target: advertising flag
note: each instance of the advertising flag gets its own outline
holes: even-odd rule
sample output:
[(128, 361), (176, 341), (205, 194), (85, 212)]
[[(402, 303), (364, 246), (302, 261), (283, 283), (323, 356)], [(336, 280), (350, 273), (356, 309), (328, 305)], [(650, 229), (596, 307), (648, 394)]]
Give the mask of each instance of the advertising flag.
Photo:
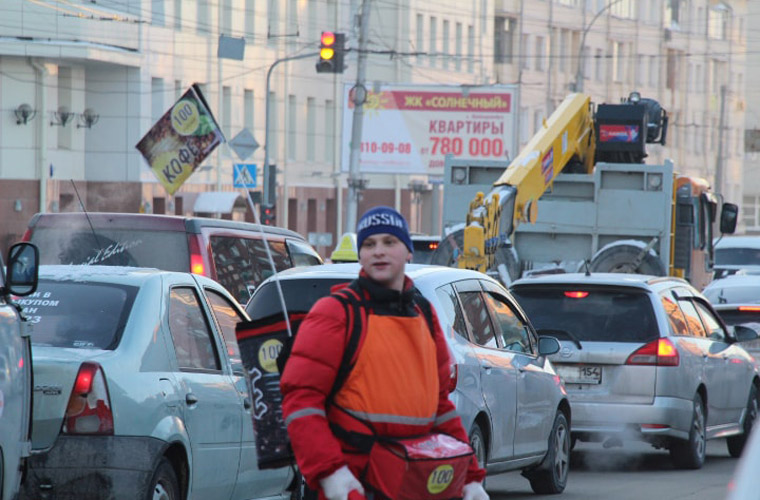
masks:
[(175, 193), (200, 164), (225, 139), (204, 98), (199, 87), (194, 84), (179, 99), (153, 126), (138, 143), (136, 146), (149, 165), (154, 174), (170, 195)]

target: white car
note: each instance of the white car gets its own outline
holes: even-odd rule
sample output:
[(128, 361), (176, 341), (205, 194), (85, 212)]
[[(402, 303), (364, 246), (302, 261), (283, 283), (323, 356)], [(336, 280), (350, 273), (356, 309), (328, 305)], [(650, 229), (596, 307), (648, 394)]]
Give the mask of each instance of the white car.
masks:
[(37, 293), (19, 300), (33, 327), (31, 338), (34, 357), (33, 449), (21, 498), (86, 498), (179, 500), (184, 499), (210, 499), (239, 500), (253, 498), (281, 499), (290, 497), (286, 490), (294, 473), (286, 468), (261, 472), (257, 467), (249, 393), (235, 337), (235, 324), (249, 318), (223, 286), (210, 279), (189, 273), (109, 266), (42, 266)]
[(717, 240), (715, 244), (715, 256), (714, 269), (716, 278), (720, 278), (731, 275), (742, 269), (747, 269), (760, 271), (760, 236), (726, 236)]
[[(450, 398), (455, 404), (479, 461), (490, 474), (520, 469), (536, 493), (561, 493), (564, 489), (568, 477), (571, 411), (563, 385), (547, 356), (558, 351), (559, 344), (556, 338), (538, 336), (520, 307), (502, 285), (480, 272), (444, 267), (411, 264), (406, 267), (407, 275), (413, 279), (417, 288), (436, 310), (452, 355), (454, 365)], [(279, 280), (289, 314), (307, 312), (318, 299), (329, 294), (332, 286), (352, 281), (359, 273), (359, 264), (336, 264), (286, 270), (263, 282), (248, 302), (246, 309), (253, 322), (281, 315), (282, 308), (275, 280)]]

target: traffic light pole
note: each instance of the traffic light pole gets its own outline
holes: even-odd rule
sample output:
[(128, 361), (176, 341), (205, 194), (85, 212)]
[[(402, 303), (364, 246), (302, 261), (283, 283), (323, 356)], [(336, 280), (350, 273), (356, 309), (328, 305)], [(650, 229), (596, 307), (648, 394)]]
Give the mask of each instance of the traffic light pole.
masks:
[(270, 187), (270, 178), (274, 180), (275, 176), (269, 176), (269, 143), (270, 101), (270, 85), (271, 75), (274, 68), (281, 63), (294, 60), (312, 58), (319, 55), (319, 53), (310, 53), (287, 57), (279, 59), (273, 62), (268, 71), (266, 80), (265, 113), (265, 136), (264, 153), (263, 176), (263, 181), (262, 204), (269, 204), (275, 201), (269, 199)]
[(356, 228), (359, 194), (362, 184), (359, 173), (359, 163), (363, 121), (363, 105), (366, 100), (367, 91), (364, 85), (366, 72), (368, 35), (370, 7), (370, 0), (363, 0), (362, 4), (357, 71), (357, 79), (353, 91), (354, 113), (353, 111), (352, 132), (350, 146), (348, 187), (348, 201), (346, 221), (346, 226), (351, 232)]

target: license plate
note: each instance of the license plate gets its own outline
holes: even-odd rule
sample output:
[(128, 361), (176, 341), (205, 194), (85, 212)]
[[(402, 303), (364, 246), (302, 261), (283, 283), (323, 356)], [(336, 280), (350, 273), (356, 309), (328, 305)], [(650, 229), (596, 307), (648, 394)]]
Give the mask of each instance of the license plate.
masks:
[(562, 378), (565, 383), (576, 384), (600, 384), (602, 371), (601, 366), (592, 366), (588, 365), (574, 366), (570, 366), (556, 365), (555, 368), (558, 375)]

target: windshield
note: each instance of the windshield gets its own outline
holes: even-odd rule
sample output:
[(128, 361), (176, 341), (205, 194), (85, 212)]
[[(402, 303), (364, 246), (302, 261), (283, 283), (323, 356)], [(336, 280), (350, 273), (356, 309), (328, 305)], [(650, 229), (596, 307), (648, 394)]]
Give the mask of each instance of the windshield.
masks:
[(655, 338), (658, 331), (652, 305), (648, 296), (642, 292), (570, 286), (549, 288), (541, 287), (517, 287), (511, 291), (530, 319), (536, 329), (564, 330), (581, 341), (642, 342)]
[(746, 266), (748, 265), (760, 266), (760, 249), (752, 248), (727, 248), (723, 249), (716, 249), (715, 260), (715, 266)]
[(31, 338), (32, 344), (59, 347), (113, 349), (117, 346), (126, 323), (137, 291), (137, 287), (111, 284), (41, 280), (35, 293), (26, 297), (21, 297), (16, 300), (33, 326)]
[(165, 270), (187, 272), (190, 268), (190, 261), (187, 238), (184, 232), (161, 230), (107, 229), (97, 228), (94, 234), (91, 230), (72, 230), (68, 228), (55, 228), (39, 227), (34, 230), (30, 240), (39, 246), (41, 264), (74, 264), (143, 267), (150, 267)]

